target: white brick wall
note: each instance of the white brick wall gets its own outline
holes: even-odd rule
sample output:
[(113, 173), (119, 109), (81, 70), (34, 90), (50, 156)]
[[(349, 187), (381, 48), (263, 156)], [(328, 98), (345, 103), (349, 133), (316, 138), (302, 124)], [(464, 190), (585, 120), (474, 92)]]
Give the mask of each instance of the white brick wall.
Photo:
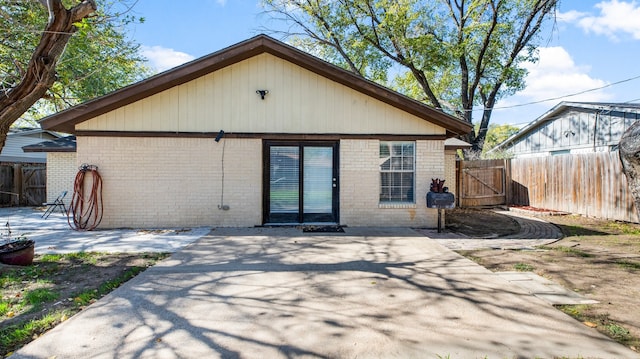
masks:
[[(258, 139), (225, 139), (217, 144), (210, 138), (175, 138), (101, 137), (78, 137), (78, 158), (65, 175), (57, 175), (62, 183), (72, 183), (79, 163), (98, 165), (103, 181), (104, 215), (101, 228), (127, 227), (146, 228), (189, 226), (253, 226), (262, 224), (262, 141)], [(349, 226), (398, 226), (435, 227), (437, 223), (437, 211), (426, 207), (425, 198), (432, 178), (446, 178), (449, 182), (450, 168), (445, 163), (444, 141), (440, 140), (428, 141), (416, 141), (416, 203), (396, 205), (379, 204), (379, 140), (341, 140), (340, 145), (340, 223)], [(227, 211), (220, 210), (222, 182), (222, 151), (225, 146), (224, 204), (231, 208)], [(57, 193), (62, 184), (49, 184), (51, 190)]]
[(68, 207), (73, 193), (73, 184), (78, 168), (75, 152), (47, 152), (47, 202), (53, 202), (64, 189), (68, 192), (66, 197), (63, 200)]
[(456, 173), (456, 150), (446, 150), (445, 153), (445, 185), (449, 188), (449, 192), (456, 194), (456, 184), (457, 180)]
[(410, 204), (379, 204), (380, 183), (379, 160), (379, 140), (341, 140), (340, 148), (340, 224), (354, 226), (394, 226), (437, 227), (437, 211), (426, 207), (425, 195), (428, 191), (432, 178), (444, 178), (445, 174), (444, 155), (444, 141), (440, 140), (432, 141), (416, 141), (416, 203)]
[[(78, 163), (86, 163), (98, 166), (103, 182), (104, 215), (100, 228), (127, 227), (152, 228), (183, 226), (252, 226), (261, 224), (262, 186), (262, 147), (260, 139), (225, 139), (217, 143), (211, 138), (99, 137), (78, 137)], [(228, 211), (219, 210), (222, 192), (222, 155), (224, 145), (224, 204), (230, 206)]]

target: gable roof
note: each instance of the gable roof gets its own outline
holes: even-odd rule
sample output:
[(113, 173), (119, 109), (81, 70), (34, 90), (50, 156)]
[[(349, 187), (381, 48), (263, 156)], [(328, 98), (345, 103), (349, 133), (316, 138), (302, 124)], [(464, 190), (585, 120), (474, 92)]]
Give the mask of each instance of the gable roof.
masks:
[(75, 133), (75, 125), (121, 107), (190, 81), (215, 71), (263, 53), (267, 53), (295, 64), (312, 72), (353, 89), (446, 129), (448, 136), (464, 135), (472, 131), (472, 125), (467, 122), (370, 81), (265, 35), (259, 35), (250, 39), (156, 75), (106, 95), (73, 107), (42, 119), (39, 124), (45, 129), (69, 133)]
[(640, 113), (640, 104), (636, 103), (617, 103), (595, 102), (572, 102), (564, 101), (559, 103), (542, 115), (522, 128), (516, 133), (497, 145), (488, 152), (490, 153), (508, 147), (511, 143), (519, 139), (533, 131), (546, 122), (554, 120), (562, 113), (574, 109), (579, 109), (594, 112), (608, 112), (615, 111)]
[(467, 149), (472, 147), (472, 144), (466, 142), (457, 138), (449, 138), (444, 141), (445, 149), (446, 150)]

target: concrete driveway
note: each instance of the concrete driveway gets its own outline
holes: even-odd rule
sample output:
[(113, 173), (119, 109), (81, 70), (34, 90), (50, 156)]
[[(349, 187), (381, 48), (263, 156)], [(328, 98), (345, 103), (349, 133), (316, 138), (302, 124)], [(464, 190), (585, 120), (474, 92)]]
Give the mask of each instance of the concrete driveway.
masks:
[(637, 354), (601, 335), (499, 277), (428, 238), (408, 229), (348, 229), (345, 234), (302, 235), (297, 229), (218, 229), (181, 250), (17, 352), (12, 358), (389, 358), (532, 358), (536, 357), (637, 358)]

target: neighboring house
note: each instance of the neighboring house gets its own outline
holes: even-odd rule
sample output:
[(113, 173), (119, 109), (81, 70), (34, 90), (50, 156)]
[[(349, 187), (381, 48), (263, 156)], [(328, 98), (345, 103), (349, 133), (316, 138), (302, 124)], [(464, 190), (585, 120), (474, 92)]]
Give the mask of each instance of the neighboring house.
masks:
[(39, 143), (43, 141), (56, 139), (62, 136), (52, 131), (30, 128), (12, 128), (7, 135), (6, 142), (0, 154), (0, 162), (5, 164), (22, 163), (46, 163), (46, 153), (31, 153), (23, 150), (23, 147)]
[(503, 151), (512, 154), (514, 158), (523, 157), (534, 157), (572, 153), (607, 152), (616, 150), (620, 139), (625, 130), (634, 122), (640, 118), (640, 104), (628, 103), (603, 103), (561, 102), (546, 113), (497, 146), (489, 152)]
[(46, 154), (42, 153), (32, 153), (23, 150), (24, 147), (47, 140), (55, 139), (61, 136), (57, 133), (37, 128), (11, 128), (7, 134), (5, 144), (0, 154), (0, 205), (41, 205), (46, 199), (45, 178), (46, 172), (45, 168)]
[(23, 147), (24, 151), (30, 153), (37, 153), (46, 156), (47, 166), (47, 171), (46, 186), (47, 190), (46, 197), (46, 202), (52, 203), (62, 191), (67, 191), (68, 195), (62, 200), (68, 205), (71, 199), (71, 193), (75, 177), (79, 167), (76, 163), (76, 139), (74, 135), (59, 138), (54, 140), (41, 142)]
[[(443, 178), (455, 189), (455, 143), (445, 145), (446, 139), (471, 132), (472, 127), (468, 123), (369, 81), (264, 35), (253, 38), (47, 118), (41, 121), (42, 128), (76, 134), (77, 150), (73, 170), (84, 163), (98, 166), (103, 182), (104, 216), (100, 227), (255, 226), (276, 224), (333, 223), (350, 226), (437, 226), (437, 210), (426, 208), (425, 198), (432, 178)], [(69, 182), (65, 188), (50, 188), (51, 197), (73, 185)], [(49, 177), (56, 176), (52, 167)]]

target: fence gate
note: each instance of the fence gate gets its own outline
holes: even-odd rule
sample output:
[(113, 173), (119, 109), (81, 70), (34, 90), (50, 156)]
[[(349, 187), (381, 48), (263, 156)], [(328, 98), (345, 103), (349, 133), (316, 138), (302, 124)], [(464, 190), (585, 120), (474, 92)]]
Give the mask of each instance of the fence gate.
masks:
[(508, 167), (505, 160), (494, 160), (458, 161), (458, 172), (460, 187), (460, 207), (471, 207), (501, 205), (507, 204)]
[(22, 188), (21, 205), (34, 206), (42, 205), (42, 203), (46, 202), (46, 165), (30, 165), (28, 166), (22, 166)]

